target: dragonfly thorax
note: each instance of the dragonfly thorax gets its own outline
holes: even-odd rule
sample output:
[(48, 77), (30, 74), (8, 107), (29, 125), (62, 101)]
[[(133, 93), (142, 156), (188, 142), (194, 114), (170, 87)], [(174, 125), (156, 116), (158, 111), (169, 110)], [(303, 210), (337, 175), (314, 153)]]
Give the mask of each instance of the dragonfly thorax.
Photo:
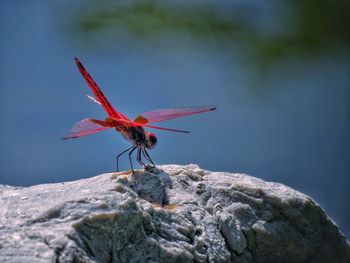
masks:
[(155, 147), (157, 143), (157, 139), (155, 135), (152, 133), (146, 132), (144, 128), (142, 127), (139, 126), (135, 127), (130, 127), (125, 130), (127, 131), (120, 131), (126, 139), (130, 140), (134, 144), (140, 146), (147, 147), (145, 148), (151, 149)]

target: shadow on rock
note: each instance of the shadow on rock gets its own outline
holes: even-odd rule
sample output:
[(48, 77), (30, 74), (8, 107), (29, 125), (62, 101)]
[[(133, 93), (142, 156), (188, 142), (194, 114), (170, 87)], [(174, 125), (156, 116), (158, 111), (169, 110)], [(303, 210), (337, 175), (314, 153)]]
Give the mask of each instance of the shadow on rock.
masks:
[(127, 177), (123, 177), (117, 178), (117, 183), (121, 183), (125, 186), (130, 187), (133, 192), (137, 194), (138, 197), (147, 201), (151, 203), (163, 206), (168, 204), (169, 200), (166, 189), (172, 189), (173, 185), (172, 180), (169, 174), (162, 170), (156, 168), (152, 168), (144, 171), (137, 171), (133, 174)]

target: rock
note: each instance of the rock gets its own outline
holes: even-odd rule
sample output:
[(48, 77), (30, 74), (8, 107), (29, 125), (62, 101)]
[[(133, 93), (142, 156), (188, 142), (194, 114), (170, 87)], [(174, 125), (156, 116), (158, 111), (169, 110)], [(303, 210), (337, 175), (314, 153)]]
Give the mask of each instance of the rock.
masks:
[(25, 188), (5, 186), (0, 186), (0, 262), (176, 262), (350, 262), (350, 248), (349, 244), (336, 225), (311, 198), (281, 184), (265, 182), (249, 175), (205, 171), (194, 165), (181, 166), (177, 165), (164, 165), (150, 171), (138, 171), (134, 174), (126, 173), (111, 173), (72, 182), (38, 185)]

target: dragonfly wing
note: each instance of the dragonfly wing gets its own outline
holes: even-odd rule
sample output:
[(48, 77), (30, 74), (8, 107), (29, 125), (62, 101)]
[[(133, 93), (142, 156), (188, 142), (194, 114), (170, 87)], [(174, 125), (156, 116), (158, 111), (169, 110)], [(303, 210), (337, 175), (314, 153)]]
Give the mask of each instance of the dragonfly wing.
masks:
[(127, 121), (111, 118), (107, 118), (106, 120), (106, 124), (109, 126), (114, 127), (118, 130), (120, 128), (124, 128), (135, 127), (139, 126), (144, 127), (156, 129), (170, 131), (176, 132), (189, 133), (189, 131), (180, 130), (176, 129), (167, 128), (156, 126), (139, 123), (131, 121)]
[(209, 106), (200, 106), (186, 107), (167, 109), (154, 110), (152, 111), (146, 112), (138, 116), (134, 121), (134, 122), (144, 124), (159, 122), (171, 119), (187, 116), (206, 112), (211, 111), (216, 109), (216, 106), (211, 105)]
[(87, 94), (85, 94), (86, 97), (93, 102), (98, 104), (101, 105), (101, 103), (94, 97)]
[(109, 125), (108, 127), (104, 121), (86, 118), (74, 124), (73, 128), (61, 139), (68, 139), (77, 138), (85, 136), (92, 134), (111, 128)]
[(109, 116), (114, 117), (125, 120), (130, 120), (128, 117), (121, 113), (115, 110), (108, 100), (107, 99), (97, 84), (82, 64), (78, 58), (75, 58), (75, 61), (80, 72), (84, 78), (90, 88), (94, 94), (98, 102), (100, 102), (102, 106)]

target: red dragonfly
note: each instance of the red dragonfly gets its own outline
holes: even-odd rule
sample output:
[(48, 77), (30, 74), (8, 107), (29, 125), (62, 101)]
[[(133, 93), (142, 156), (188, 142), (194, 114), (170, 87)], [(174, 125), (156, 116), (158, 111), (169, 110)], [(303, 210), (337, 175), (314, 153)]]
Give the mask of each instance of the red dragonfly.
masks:
[(146, 149), (153, 149), (157, 143), (157, 138), (155, 134), (146, 131), (144, 127), (169, 131), (185, 133), (190, 133), (186, 131), (155, 126), (150, 124), (167, 120), (206, 112), (217, 109), (215, 106), (200, 106), (163, 109), (146, 112), (138, 116), (133, 120), (130, 119), (125, 115), (115, 109), (106, 98), (97, 84), (77, 57), (75, 60), (77, 67), (95, 96), (96, 97), (86, 96), (91, 100), (96, 103), (101, 105), (108, 115), (108, 117), (104, 120), (99, 120), (90, 118), (86, 118), (74, 124), (69, 133), (65, 135), (62, 139), (69, 139), (82, 137), (102, 131), (110, 128), (114, 128), (126, 139), (132, 143), (132, 146), (120, 153), (117, 157), (117, 171), (119, 171), (119, 157), (129, 151), (129, 159), (132, 172), (134, 172), (133, 165), (131, 159), (131, 155), (137, 148), (137, 161), (142, 167), (147, 167), (141, 157), (143, 156), (153, 167), (155, 166)]

